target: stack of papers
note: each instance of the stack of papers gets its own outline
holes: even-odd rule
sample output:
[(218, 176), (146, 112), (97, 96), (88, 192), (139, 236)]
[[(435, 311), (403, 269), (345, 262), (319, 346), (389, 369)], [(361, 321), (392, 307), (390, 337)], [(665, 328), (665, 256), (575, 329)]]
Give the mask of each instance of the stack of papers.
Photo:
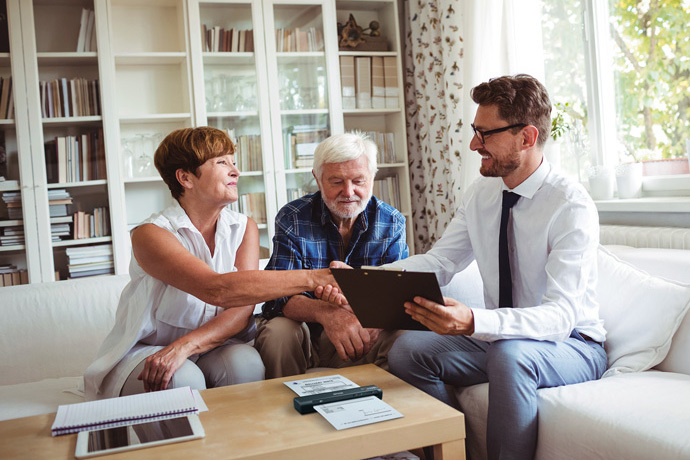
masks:
[[(315, 410), (319, 413), (332, 425), (338, 430), (360, 426), (403, 417), (403, 415), (382, 400), (375, 396), (364, 397), (314, 406)], [(299, 396), (304, 396), (330, 392), (359, 387), (360, 386), (340, 375), (320, 377), (284, 382), (287, 386)]]

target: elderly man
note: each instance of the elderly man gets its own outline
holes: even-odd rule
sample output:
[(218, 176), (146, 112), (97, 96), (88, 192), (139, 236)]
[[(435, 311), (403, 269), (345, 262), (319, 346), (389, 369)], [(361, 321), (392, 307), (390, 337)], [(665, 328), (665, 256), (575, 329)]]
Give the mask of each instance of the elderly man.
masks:
[[(325, 268), (333, 261), (340, 261), (357, 268), (363, 265), (376, 266), (408, 257), (404, 215), (372, 195), (373, 181), (377, 169), (375, 144), (360, 133), (346, 133), (331, 136), (319, 144), (314, 155), (313, 173), (320, 191), (289, 203), (282, 208), (276, 218), (273, 253), (266, 270), (289, 270), (307, 268)], [(363, 328), (348, 306), (338, 306), (318, 299), (311, 293), (305, 293), (264, 303), (255, 344), (265, 364), (267, 378), (301, 374), (311, 367), (341, 367), (369, 362), (387, 368), (387, 353), (397, 336), (397, 332)]]

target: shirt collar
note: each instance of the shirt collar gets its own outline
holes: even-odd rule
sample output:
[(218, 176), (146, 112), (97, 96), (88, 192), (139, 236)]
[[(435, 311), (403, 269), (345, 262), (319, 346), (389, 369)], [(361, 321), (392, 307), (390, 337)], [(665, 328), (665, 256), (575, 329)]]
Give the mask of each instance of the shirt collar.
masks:
[[(174, 231), (177, 233), (181, 229), (185, 228), (196, 234), (201, 235), (177, 200), (174, 200), (173, 204), (166, 210), (166, 214)], [(240, 225), (241, 223), (235, 214), (226, 207), (221, 211), (216, 228), (216, 240), (223, 240), (229, 236), (231, 227)]]
[(511, 190), (503, 183), (502, 190), (509, 190), (525, 198), (532, 199), (536, 192), (537, 192), (544, 182), (551, 169), (551, 165), (547, 161), (544, 156), (542, 161), (538, 168), (526, 179), (520, 184)]

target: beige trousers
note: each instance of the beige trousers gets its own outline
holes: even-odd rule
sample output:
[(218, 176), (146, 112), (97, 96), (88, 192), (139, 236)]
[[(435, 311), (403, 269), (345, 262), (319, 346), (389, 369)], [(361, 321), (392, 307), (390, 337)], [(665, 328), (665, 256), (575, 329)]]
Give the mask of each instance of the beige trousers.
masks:
[(345, 361), (340, 358), (325, 332), (321, 332), (318, 336), (312, 337), (309, 329), (306, 323), (296, 321), (283, 317), (276, 317), (270, 320), (260, 318), (257, 322), (258, 329), (255, 341), (255, 345), (264, 363), (266, 379), (302, 374), (309, 368), (320, 367), (340, 368), (364, 364), (374, 364), (386, 370), (388, 369), (387, 355), (394, 342), (405, 331), (383, 331), (370, 351), (357, 361)]

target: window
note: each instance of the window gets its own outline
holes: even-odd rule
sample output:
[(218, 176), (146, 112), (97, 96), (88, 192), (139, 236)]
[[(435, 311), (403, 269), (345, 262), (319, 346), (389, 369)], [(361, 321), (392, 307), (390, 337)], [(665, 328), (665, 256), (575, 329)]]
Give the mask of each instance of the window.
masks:
[(543, 0), (542, 23), (546, 77), (546, 84), (554, 102), (566, 107), (567, 119), (571, 122), (561, 147), (560, 168), (585, 183), (588, 170), (598, 165), (611, 167), (628, 162), (643, 162), (645, 176), (658, 176), (645, 178), (645, 194), (690, 194), (689, 156), (690, 152), (690, 35), (687, 30), (690, 19), (690, 0), (611, 0), (607, 3), (599, 0)]

